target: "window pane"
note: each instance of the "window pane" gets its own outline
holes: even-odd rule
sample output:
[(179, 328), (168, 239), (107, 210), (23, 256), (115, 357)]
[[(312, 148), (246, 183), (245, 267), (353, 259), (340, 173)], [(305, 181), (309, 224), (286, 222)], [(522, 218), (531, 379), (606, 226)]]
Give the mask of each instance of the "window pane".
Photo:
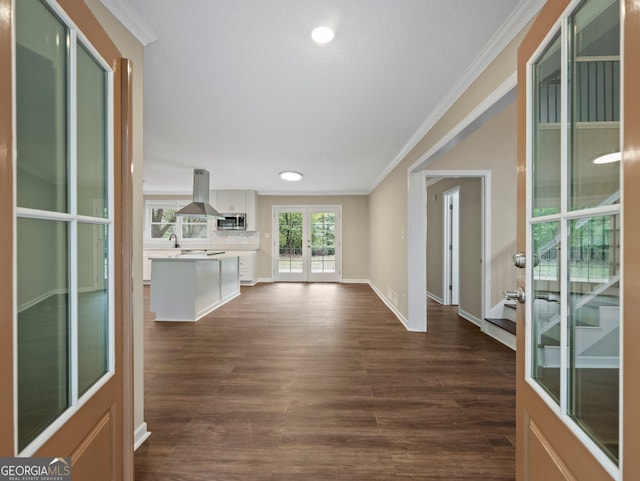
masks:
[(17, 234), (18, 326), (17, 330), (18, 372), (18, 446), (21, 451), (70, 405), (68, 368), (69, 338), (68, 224), (64, 222), (18, 218), (17, 223)]
[(18, 207), (64, 212), (68, 210), (68, 168), (67, 121), (68, 117), (67, 28), (38, 0), (21, 0), (16, 2), (16, 86), (17, 200)]
[(288, 212), (279, 214), (279, 272), (284, 273), (299, 273), (303, 272), (302, 243), (302, 212)]
[(533, 243), (534, 263), (532, 284), (533, 300), (532, 306), (533, 364), (532, 377), (559, 403), (560, 397), (560, 337), (561, 333), (560, 318), (560, 227), (558, 222), (533, 224)]
[(619, 56), (620, 34), (620, 7), (618, 1), (604, 2), (597, 0), (588, 0), (582, 4), (570, 20), (573, 36), (570, 45), (572, 49), (572, 107), (568, 110), (574, 114), (571, 122), (569, 182), (570, 195), (569, 204), (571, 210), (619, 203), (620, 177), (619, 154), (616, 161), (605, 163), (595, 163), (605, 154), (620, 153), (620, 77)]
[(336, 272), (335, 251), (335, 213), (327, 213), (311, 212), (311, 240), (312, 244), (311, 255), (311, 272), (318, 273), (332, 273)]
[(77, 142), (78, 156), (77, 176), (78, 182), (78, 214), (96, 217), (106, 218), (108, 205), (107, 188), (108, 184), (107, 141), (107, 111), (106, 106), (107, 94), (106, 90), (107, 80), (106, 73), (88, 53), (78, 43), (77, 54), (77, 128), (78, 138)]
[(176, 232), (175, 227), (177, 220), (175, 213), (177, 209), (173, 208), (151, 208), (151, 239), (167, 239), (172, 234)]
[(612, 459), (618, 460), (618, 432), (620, 329), (620, 218), (616, 215), (595, 217), (570, 221), (569, 226), (571, 248), (569, 262), (569, 316), (570, 322), (569, 413)]
[(109, 309), (108, 248), (107, 227), (103, 225), (79, 224), (78, 229), (78, 386), (80, 396), (108, 371), (108, 343)]
[(182, 238), (187, 239), (208, 239), (208, 219), (198, 218), (182, 217), (181, 222)]
[(557, 213), (560, 209), (560, 165), (561, 127), (560, 122), (561, 106), (561, 70), (560, 37), (558, 33), (533, 68), (534, 86), (533, 119), (533, 159), (532, 166), (533, 178), (532, 215), (537, 216)]

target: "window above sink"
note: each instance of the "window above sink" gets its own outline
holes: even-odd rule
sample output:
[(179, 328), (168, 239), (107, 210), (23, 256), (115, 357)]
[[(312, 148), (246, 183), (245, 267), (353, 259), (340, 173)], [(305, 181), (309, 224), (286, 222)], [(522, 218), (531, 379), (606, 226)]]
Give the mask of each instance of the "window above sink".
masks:
[(176, 211), (189, 203), (189, 200), (180, 201), (146, 201), (145, 206), (145, 239), (152, 242), (159, 241), (168, 241), (172, 233), (177, 235), (180, 243), (199, 242), (208, 242), (210, 238), (211, 221), (207, 219), (175, 216)]

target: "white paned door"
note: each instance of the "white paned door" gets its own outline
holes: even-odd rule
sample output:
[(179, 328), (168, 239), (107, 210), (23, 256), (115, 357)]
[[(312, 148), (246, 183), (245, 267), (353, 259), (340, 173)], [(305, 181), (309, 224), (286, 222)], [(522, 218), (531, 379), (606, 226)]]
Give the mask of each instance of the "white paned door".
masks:
[(273, 206), (273, 272), (275, 281), (320, 282), (339, 282), (341, 278), (341, 206)]

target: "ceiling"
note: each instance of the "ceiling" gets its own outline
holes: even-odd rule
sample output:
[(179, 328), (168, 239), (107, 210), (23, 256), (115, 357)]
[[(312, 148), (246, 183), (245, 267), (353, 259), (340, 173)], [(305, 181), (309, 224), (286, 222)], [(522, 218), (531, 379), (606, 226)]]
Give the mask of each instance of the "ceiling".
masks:
[[(371, 191), (492, 59), (534, 15), (542, 2), (525, 0), (101, 0), (146, 45), (144, 72), (144, 193), (190, 193), (193, 167), (211, 170), (211, 189), (251, 189), (263, 194), (365, 194)], [(321, 24), (335, 29), (334, 41), (321, 47), (310, 38), (311, 30)], [(304, 173), (302, 182), (283, 182), (277, 174), (286, 169)]]

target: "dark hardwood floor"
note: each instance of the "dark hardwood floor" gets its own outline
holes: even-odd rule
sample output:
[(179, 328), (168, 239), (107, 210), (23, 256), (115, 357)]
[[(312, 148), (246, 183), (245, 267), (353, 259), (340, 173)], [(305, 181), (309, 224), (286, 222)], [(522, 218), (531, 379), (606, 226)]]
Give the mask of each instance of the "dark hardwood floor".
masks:
[[(145, 315), (145, 418), (152, 435), (136, 452), (136, 481), (317, 480), (376, 480), (505, 481), (515, 479), (515, 353), (482, 333), (452, 309), (429, 303), (429, 333), (409, 333), (366, 284), (290, 284), (280, 283), (243, 287), (241, 296), (195, 323), (156, 323), (148, 309)], [(149, 291), (145, 288), (147, 308)]]

